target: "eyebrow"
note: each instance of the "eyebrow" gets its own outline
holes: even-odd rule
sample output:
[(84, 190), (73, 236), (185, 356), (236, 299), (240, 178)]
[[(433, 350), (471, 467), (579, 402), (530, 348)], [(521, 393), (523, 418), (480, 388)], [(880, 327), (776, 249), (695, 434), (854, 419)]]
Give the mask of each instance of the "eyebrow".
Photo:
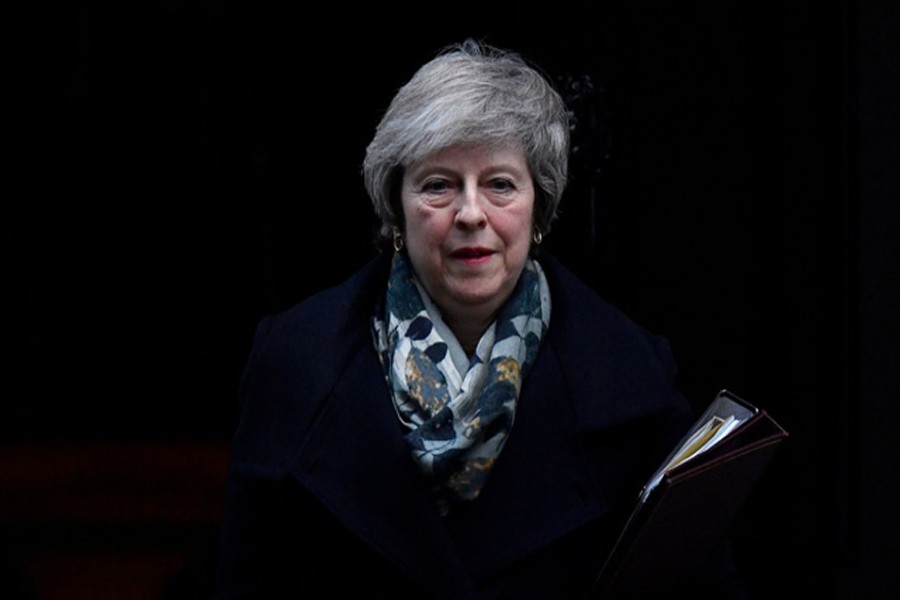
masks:
[[(416, 167), (406, 170), (412, 180), (417, 180), (429, 175), (434, 174), (456, 175), (458, 171), (452, 167), (447, 166), (434, 162), (425, 162)], [(482, 171), (481, 174), (491, 175), (496, 173), (505, 172), (522, 179), (528, 178), (528, 172), (527, 168), (523, 169), (513, 164), (505, 162), (492, 164)]]

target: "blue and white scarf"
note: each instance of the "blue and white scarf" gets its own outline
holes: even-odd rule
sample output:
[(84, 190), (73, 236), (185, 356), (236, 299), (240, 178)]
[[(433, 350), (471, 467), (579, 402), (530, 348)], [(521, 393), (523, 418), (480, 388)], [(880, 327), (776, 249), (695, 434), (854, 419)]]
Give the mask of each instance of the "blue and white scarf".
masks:
[(529, 259), (513, 292), (478, 343), (474, 355), (468, 358), (431, 299), (415, 278), (406, 253), (398, 253), (394, 256), (384, 304), (376, 312), (373, 322), (374, 339), (399, 418), (409, 431), (406, 436), (414, 459), (421, 469), (433, 481), (439, 506), (444, 514), (453, 500), (472, 500), (478, 496), (509, 435), (523, 378), (534, 360), (550, 318), (550, 295), (543, 271), (536, 261)]

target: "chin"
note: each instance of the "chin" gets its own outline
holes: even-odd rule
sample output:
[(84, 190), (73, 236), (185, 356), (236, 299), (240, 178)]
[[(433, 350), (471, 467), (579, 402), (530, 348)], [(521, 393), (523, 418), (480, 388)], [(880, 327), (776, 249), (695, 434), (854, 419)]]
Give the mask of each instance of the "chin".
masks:
[(471, 306), (477, 306), (495, 304), (498, 306), (508, 297), (509, 293), (504, 290), (493, 287), (490, 289), (474, 289), (460, 290), (455, 296), (457, 300), (460, 304)]

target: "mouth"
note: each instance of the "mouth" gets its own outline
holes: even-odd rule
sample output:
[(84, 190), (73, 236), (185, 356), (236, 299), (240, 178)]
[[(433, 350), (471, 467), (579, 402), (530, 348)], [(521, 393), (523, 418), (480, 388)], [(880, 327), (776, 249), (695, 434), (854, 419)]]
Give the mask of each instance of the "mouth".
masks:
[(453, 258), (461, 260), (470, 263), (476, 263), (485, 261), (494, 254), (494, 251), (490, 249), (481, 247), (464, 247), (453, 251), (450, 255)]
[(453, 258), (457, 258), (465, 260), (477, 260), (481, 258), (486, 258), (494, 253), (494, 251), (487, 248), (475, 247), (467, 247), (465, 248), (460, 248), (450, 253)]

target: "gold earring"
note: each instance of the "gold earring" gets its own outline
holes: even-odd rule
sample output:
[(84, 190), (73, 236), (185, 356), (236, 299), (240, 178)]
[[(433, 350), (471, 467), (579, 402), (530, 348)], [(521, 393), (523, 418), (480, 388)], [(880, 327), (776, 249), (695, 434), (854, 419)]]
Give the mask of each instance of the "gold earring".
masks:
[(393, 227), (393, 247), (395, 251), (399, 253), (403, 249), (404, 245), (404, 241), (402, 235), (400, 231), (397, 227)]
[(535, 245), (539, 245), (542, 243), (543, 237), (541, 231), (536, 229), (534, 232), (533, 237), (533, 241)]

